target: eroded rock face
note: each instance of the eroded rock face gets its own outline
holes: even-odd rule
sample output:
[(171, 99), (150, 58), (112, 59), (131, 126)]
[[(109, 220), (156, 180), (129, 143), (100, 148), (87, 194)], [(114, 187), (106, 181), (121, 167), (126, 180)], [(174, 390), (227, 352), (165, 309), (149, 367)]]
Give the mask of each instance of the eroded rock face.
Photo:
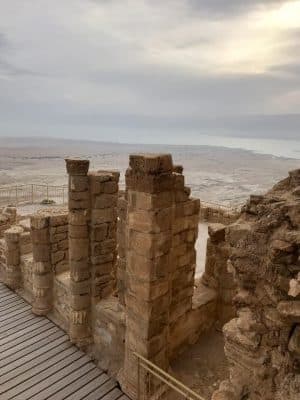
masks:
[(213, 399), (232, 400), (236, 399), (267, 400), (276, 399), (295, 400), (300, 398), (300, 227), (300, 193), (299, 189), (300, 169), (291, 172), (289, 177), (275, 185), (273, 189), (264, 196), (252, 196), (243, 208), (241, 216), (237, 222), (225, 228), (225, 240), (229, 245), (229, 258), (228, 263), (237, 283), (238, 291), (234, 299), (238, 315), (224, 326), (225, 344), (225, 352), (230, 364), (230, 381), (224, 382), (214, 394)]

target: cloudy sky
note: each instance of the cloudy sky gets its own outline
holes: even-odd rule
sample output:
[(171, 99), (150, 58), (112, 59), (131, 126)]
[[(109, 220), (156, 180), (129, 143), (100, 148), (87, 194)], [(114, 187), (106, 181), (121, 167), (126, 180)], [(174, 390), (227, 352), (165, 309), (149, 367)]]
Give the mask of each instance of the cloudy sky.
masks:
[(300, 0), (51, 0), (0, 0), (0, 136), (45, 136), (83, 138), (117, 141), (169, 142), (184, 137), (187, 142), (193, 142), (199, 134), (233, 135), (298, 139), (300, 135)]

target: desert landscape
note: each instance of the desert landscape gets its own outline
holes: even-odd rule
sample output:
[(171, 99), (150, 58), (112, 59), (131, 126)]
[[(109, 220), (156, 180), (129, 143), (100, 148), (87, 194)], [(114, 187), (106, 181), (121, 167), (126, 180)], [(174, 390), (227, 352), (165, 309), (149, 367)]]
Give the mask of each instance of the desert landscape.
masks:
[(240, 206), (251, 193), (262, 193), (271, 188), (274, 183), (285, 176), (289, 170), (297, 168), (300, 160), (290, 158), (278, 157), (266, 154), (257, 154), (251, 151), (214, 146), (186, 146), (126, 144), (108, 143), (93, 141), (81, 141), (61, 139), (15, 138), (0, 138), (0, 187), (25, 184), (40, 184), (63, 185), (67, 184), (67, 177), (65, 169), (64, 160), (67, 156), (86, 158), (90, 160), (90, 165), (94, 170), (109, 169), (120, 171), (120, 187), (124, 189), (124, 175), (128, 162), (128, 155), (134, 153), (168, 152), (172, 154), (175, 163), (183, 165), (187, 185), (191, 188), (193, 196), (199, 198), (203, 201), (217, 203), (227, 206)]

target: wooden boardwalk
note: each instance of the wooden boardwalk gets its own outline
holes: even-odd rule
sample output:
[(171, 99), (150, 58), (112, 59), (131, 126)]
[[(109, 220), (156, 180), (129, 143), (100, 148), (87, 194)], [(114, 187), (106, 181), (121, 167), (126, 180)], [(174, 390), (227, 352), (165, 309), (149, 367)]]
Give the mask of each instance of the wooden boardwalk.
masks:
[(16, 294), (0, 283), (0, 400), (25, 400), (29, 399), (36, 400), (43, 400), (47, 399), (56, 400), (66, 399), (71, 400), (130, 400), (120, 390), (116, 382), (103, 372), (82, 352), (69, 342), (68, 336), (58, 327), (45, 317), (39, 317), (32, 314), (30, 306)]

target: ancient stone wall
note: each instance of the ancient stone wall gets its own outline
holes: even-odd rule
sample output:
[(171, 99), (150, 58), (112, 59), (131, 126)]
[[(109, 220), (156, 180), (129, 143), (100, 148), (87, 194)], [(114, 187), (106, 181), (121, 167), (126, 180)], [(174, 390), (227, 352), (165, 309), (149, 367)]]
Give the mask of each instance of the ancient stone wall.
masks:
[[(227, 272), (228, 244), (225, 239), (225, 226), (210, 227), (209, 260), (203, 280), (195, 282), (196, 253), (195, 244), (198, 234), (199, 212), (199, 200), (190, 197), (190, 190), (185, 185), (181, 167), (173, 165), (171, 154), (157, 155), (130, 155), (130, 166), (126, 174), (126, 192), (118, 193), (119, 174), (111, 171), (89, 172), (89, 160), (66, 159), (69, 178), (69, 209), (36, 214), (31, 218), (31, 242), (28, 241), (28, 229), (24, 226), (17, 232), (6, 233), (13, 259), (7, 254), (14, 287), (21, 287), (36, 314), (46, 315), (67, 331), (73, 341), (97, 360), (102, 368), (120, 379), (126, 393), (135, 398), (137, 389), (137, 361), (135, 351), (168, 371), (169, 362), (188, 345), (196, 342), (203, 332), (210, 329), (219, 318), (232, 311), (231, 301), (233, 289), (231, 275)], [(144, 375), (142, 382), (143, 391), (149, 395), (164, 389), (160, 386), (146, 387), (147, 380)]]
[(291, 172), (288, 178), (282, 181), (264, 196), (251, 196), (244, 208), (239, 220), (225, 229), (225, 239), (229, 246), (228, 268), (234, 274), (238, 290), (234, 299), (237, 309), (237, 317), (228, 322), (224, 327), (226, 355), (230, 364), (230, 381), (223, 382), (218, 390), (213, 396), (213, 400), (232, 400), (236, 399), (263, 400), (279, 399), (294, 400), (299, 399), (300, 393), (300, 284), (299, 280), (300, 262), (300, 169)]
[[(136, 398), (137, 370), (137, 353), (154, 362), (164, 370), (168, 370), (169, 361), (187, 345), (195, 342), (203, 331), (211, 327), (216, 317), (216, 292), (199, 284), (196, 290), (194, 280), (196, 261), (195, 242), (197, 238), (199, 217), (199, 200), (190, 198), (190, 190), (185, 185), (181, 167), (174, 167), (170, 155), (130, 155), (130, 167), (126, 173), (127, 220), (126, 283), (125, 297), (126, 313), (125, 348), (125, 358), (122, 379), (122, 387), (131, 398)], [(142, 393), (148, 397), (163, 390), (160, 386), (147, 387), (147, 376), (141, 376), (140, 381)]]
[(209, 237), (207, 243), (205, 270), (201, 280), (202, 284), (209, 288), (215, 290), (217, 301), (217, 313), (216, 318), (220, 327), (221, 327), (232, 318), (236, 315), (236, 310), (233, 303), (233, 299), (236, 293), (236, 284), (232, 272), (228, 272), (229, 245), (225, 240), (225, 225), (218, 223), (209, 224), (208, 229)]
[(3, 238), (4, 232), (5, 230), (9, 229), (12, 225), (16, 223), (17, 216), (17, 212), (15, 207), (10, 206), (6, 206), (8, 207), (0, 208), (0, 239)]
[(200, 205), (200, 209), (199, 218), (201, 222), (217, 223), (221, 223), (225, 225), (230, 224), (234, 222), (239, 218), (240, 212), (238, 209), (233, 209), (227, 208), (220, 206), (206, 203), (201, 201)]

